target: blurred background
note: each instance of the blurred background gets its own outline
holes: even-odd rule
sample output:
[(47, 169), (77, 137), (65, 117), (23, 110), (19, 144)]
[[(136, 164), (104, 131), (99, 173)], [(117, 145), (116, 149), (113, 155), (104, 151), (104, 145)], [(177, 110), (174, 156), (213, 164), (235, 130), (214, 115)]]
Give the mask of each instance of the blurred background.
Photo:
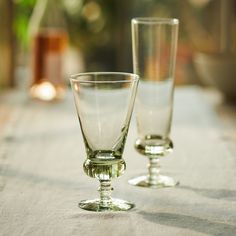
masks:
[[(114, 0), (0, 0), (0, 49), (1, 53), (0, 62), (0, 91), (9, 87), (16, 87), (27, 88), (37, 81), (35, 70), (39, 70), (33, 64), (38, 64), (41, 59), (36, 55), (40, 50), (40, 37), (35, 39), (36, 32), (43, 25), (50, 28), (57, 27), (60, 20), (60, 31), (63, 27), (63, 46), (58, 45), (60, 40), (46, 47), (55, 52), (60, 52), (60, 57), (63, 57), (63, 65), (62, 80), (57, 83), (66, 83), (69, 74), (87, 71), (119, 71), (132, 72), (132, 55), (130, 22), (133, 17), (149, 16), (160, 17), (174, 17), (180, 19), (179, 37), (176, 74), (176, 85), (195, 84), (216, 87), (229, 98), (236, 98), (236, 80), (235, 76), (236, 68), (236, 27), (235, 14), (236, 8), (235, 0), (187, 0), (183, 1), (173, 0), (130, 0), (126, 1)], [(57, 36), (53, 33), (55, 41)]]

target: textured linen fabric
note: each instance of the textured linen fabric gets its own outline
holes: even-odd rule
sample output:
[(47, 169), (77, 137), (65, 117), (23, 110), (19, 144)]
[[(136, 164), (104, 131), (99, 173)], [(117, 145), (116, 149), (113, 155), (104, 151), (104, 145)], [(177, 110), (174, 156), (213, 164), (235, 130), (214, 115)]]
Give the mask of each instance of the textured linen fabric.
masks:
[(100, 235), (104, 236), (119, 235), (192, 235), (196, 236), (205, 235), (236, 235), (236, 142), (235, 109), (222, 104), (216, 95), (208, 96), (210, 94), (194, 87), (176, 89), (174, 115), (171, 136), (175, 145), (173, 153), (161, 159), (161, 172), (169, 175), (180, 181), (180, 185), (174, 188), (156, 189), (148, 189), (131, 186), (126, 182), (131, 178), (147, 172), (148, 159), (140, 155), (134, 150), (133, 145), (137, 135), (135, 124), (135, 113), (131, 123), (124, 154), (127, 165), (124, 175), (112, 181), (114, 189), (112, 196), (134, 202), (137, 206), (132, 210), (127, 212), (109, 213), (97, 213), (85, 211), (78, 207), (78, 202), (83, 199), (92, 199), (98, 197), (98, 181), (85, 175), (82, 165), (86, 155), (71, 93), (69, 91), (66, 100), (61, 103), (55, 103), (47, 104), (28, 100), (26, 96), (16, 92), (2, 95), (0, 101), (0, 235)]

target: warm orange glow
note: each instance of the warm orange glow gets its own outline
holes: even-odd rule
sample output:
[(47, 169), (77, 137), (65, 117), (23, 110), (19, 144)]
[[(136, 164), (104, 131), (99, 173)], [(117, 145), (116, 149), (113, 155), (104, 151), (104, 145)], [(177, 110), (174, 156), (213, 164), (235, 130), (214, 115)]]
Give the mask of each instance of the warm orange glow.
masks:
[(30, 92), (33, 98), (34, 97), (44, 101), (50, 101), (56, 98), (56, 93), (57, 95), (56, 88), (49, 82), (46, 81), (39, 84), (36, 84), (31, 87)]

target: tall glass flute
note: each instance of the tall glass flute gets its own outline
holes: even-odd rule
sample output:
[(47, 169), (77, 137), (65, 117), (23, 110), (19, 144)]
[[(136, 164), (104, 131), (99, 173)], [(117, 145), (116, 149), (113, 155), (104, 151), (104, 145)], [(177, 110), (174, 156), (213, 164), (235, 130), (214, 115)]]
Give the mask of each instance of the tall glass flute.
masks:
[(87, 175), (100, 181), (100, 198), (92, 200), (84, 200), (79, 203), (79, 207), (86, 210), (95, 211), (123, 211), (131, 209), (135, 205), (126, 201), (117, 199), (111, 199), (111, 193), (112, 189), (111, 184), (111, 180), (122, 175), (126, 167), (125, 161), (122, 157), (127, 135), (138, 83), (138, 76), (133, 74), (125, 73), (95, 72), (93, 73), (83, 73), (71, 76), (71, 84), (81, 129), (87, 154), (87, 158), (83, 164), (84, 171)]
[(173, 144), (169, 137), (171, 128), (173, 102), (174, 82), (174, 76), (176, 56), (178, 32), (178, 19), (148, 18), (136, 18), (132, 20), (132, 38), (133, 60), (133, 65), (134, 73), (140, 75), (140, 82), (136, 100), (136, 104), (138, 137), (135, 144), (136, 150), (149, 158), (148, 174), (130, 180), (129, 184), (145, 187), (151, 187), (155, 188), (162, 187), (173, 186), (178, 183), (170, 177), (160, 175), (160, 171), (159, 158), (171, 152), (173, 148)]

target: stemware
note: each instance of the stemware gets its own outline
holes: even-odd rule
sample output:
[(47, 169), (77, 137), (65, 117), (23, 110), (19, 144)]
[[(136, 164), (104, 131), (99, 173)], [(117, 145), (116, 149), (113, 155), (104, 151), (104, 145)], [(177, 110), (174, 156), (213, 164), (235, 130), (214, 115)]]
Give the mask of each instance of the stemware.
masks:
[(98, 179), (100, 183), (100, 187), (98, 191), (100, 192), (100, 198), (92, 200), (84, 200), (79, 203), (79, 207), (86, 210), (95, 211), (124, 211), (133, 208), (134, 204), (123, 200), (110, 198), (112, 189), (111, 184), (111, 180), (122, 175), (126, 167), (125, 161), (122, 157), (126, 140), (138, 83), (138, 75), (127, 73), (103, 72), (93, 72), (91, 73), (83, 73), (71, 76), (71, 82), (73, 94), (80, 125), (86, 150), (87, 157), (83, 165), (84, 172), (90, 177)]
[(170, 138), (173, 104), (174, 80), (178, 32), (178, 20), (166, 18), (148, 18), (136, 18), (132, 19), (132, 38), (133, 60), (133, 69), (135, 74), (139, 75), (140, 79), (136, 102), (136, 109), (138, 137), (135, 143), (136, 150), (149, 158), (148, 174), (129, 180), (130, 184), (139, 186), (156, 188), (161, 187), (174, 186), (178, 183), (170, 177), (166, 176), (160, 174), (160, 168), (159, 159), (173, 150), (173, 144)]

